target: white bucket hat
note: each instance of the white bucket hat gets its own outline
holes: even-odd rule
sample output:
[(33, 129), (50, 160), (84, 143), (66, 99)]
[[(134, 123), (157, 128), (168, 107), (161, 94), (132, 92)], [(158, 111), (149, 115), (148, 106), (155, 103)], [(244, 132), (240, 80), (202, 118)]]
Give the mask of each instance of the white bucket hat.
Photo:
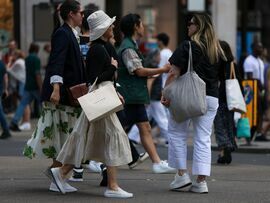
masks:
[(101, 37), (113, 23), (114, 22), (116, 17), (110, 18), (104, 11), (100, 10), (91, 14), (87, 19), (90, 31), (90, 41), (93, 41)]

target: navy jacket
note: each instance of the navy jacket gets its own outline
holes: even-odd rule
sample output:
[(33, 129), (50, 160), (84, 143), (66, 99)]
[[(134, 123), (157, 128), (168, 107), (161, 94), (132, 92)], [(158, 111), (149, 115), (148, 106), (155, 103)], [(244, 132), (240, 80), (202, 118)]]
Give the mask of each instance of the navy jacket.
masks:
[(75, 36), (71, 28), (67, 24), (63, 24), (61, 27), (56, 30), (52, 36), (51, 45), (52, 43), (52, 49), (50, 55), (48, 64), (46, 70), (45, 78), (43, 83), (42, 94), (42, 101), (49, 101), (53, 88), (51, 84), (50, 85), (50, 80), (51, 76), (57, 75), (63, 77), (63, 84), (60, 89), (60, 104), (70, 105), (68, 97), (67, 89), (72, 86), (85, 82), (85, 69), (80, 51), (79, 45)]

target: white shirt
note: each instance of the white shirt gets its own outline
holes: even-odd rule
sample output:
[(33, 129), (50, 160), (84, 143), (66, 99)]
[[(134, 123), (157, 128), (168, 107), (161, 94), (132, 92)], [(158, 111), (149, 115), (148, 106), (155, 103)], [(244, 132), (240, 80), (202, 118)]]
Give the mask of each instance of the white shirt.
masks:
[(25, 66), (25, 62), (24, 60), (19, 58), (20, 59), (18, 59), (12, 64), (10, 68), (7, 68), (7, 72), (13, 77), (17, 80), (23, 83), (25, 83), (26, 73)]
[(253, 79), (257, 79), (261, 81), (262, 85), (264, 84), (264, 64), (262, 60), (258, 57), (257, 58), (252, 55), (250, 55), (245, 59), (244, 64), (244, 69), (245, 73), (249, 73), (248, 72), (252, 73), (252, 77)]
[[(160, 67), (160, 68), (167, 64), (168, 63), (169, 63), (168, 61), (172, 54), (172, 51), (170, 49), (166, 48), (165, 48), (161, 50), (160, 53), (160, 62), (158, 67)], [(163, 73), (162, 76), (162, 87), (164, 88), (166, 80), (167, 80), (167, 73)]]

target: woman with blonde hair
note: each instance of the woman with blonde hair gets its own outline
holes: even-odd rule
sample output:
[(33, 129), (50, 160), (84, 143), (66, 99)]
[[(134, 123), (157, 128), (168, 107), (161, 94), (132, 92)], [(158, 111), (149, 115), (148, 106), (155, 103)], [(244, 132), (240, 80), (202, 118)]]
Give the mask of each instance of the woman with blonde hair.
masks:
[[(220, 72), (219, 63), (221, 58), (226, 59), (214, 32), (211, 18), (206, 14), (194, 14), (188, 25), (188, 35), (191, 40), (190, 42), (192, 51), (193, 65), (194, 70), (198, 75), (206, 84), (206, 98), (207, 110), (205, 114), (201, 116), (191, 118), (178, 124), (172, 117), (169, 120), (168, 132), (169, 142), (169, 166), (179, 169), (174, 179), (170, 185), (170, 190), (177, 190), (188, 186), (192, 184), (190, 191), (198, 193), (208, 193), (208, 189), (206, 181), (206, 176), (210, 176), (211, 166), (211, 139), (212, 127), (218, 106), (218, 85)], [(174, 52), (169, 61), (172, 65), (172, 68), (169, 74), (166, 82), (166, 86), (174, 81), (178, 77), (182, 75), (187, 71), (189, 55), (189, 41), (184, 41)], [(189, 125), (192, 120), (194, 133), (193, 140), (194, 144), (192, 174), (197, 175), (197, 179), (192, 183), (187, 171), (187, 138)], [(166, 106), (170, 106), (170, 98), (165, 98), (163, 95), (161, 102)]]

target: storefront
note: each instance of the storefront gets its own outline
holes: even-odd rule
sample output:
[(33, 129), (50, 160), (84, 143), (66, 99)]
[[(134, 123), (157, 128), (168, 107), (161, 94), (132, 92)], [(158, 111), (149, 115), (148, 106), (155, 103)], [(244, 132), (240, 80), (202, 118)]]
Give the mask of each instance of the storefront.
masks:
[[(20, 30), (19, 32), (20, 27), (19, 18), (19, 5), (20, 1), (6, 0), (1, 0), (0, 3), (0, 50), (3, 51), (11, 39), (15, 39), (18, 43), (20, 40)], [(14, 15), (17, 14), (18, 14), (18, 15)]]

